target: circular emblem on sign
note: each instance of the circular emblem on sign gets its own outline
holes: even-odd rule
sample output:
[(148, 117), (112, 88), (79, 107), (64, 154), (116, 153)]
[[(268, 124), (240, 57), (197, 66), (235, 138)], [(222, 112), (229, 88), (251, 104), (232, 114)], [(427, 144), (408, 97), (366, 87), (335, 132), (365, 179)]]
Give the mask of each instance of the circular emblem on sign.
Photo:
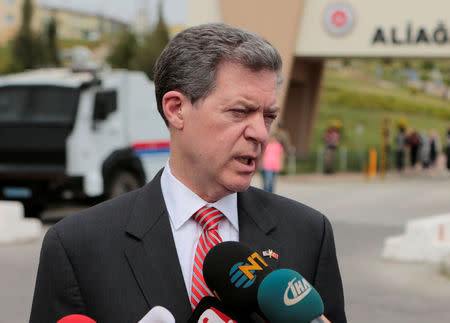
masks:
[(325, 9), (324, 18), (324, 23), (327, 30), (329, 32), (333, 35), (344, 35), (350, 32), (354, 25), (355, 21), (355, 16), (352, 8), (348, 5), (344, 3), (335, 3), (330, 5)]

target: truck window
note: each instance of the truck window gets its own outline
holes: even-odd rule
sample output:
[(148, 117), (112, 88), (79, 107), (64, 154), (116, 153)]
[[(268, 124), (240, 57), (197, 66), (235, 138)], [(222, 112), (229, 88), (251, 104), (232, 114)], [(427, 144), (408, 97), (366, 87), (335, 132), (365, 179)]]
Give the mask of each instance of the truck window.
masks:
[(116, 111), (117, 107), (117, 92), (114, 90), (106, 90), (108, 91), (103, 91), (96, 93), (95, 99), (94, 120), (97, 121), (105, 120), (112, 112)]
[(21, 122), (44, 123), (73, 123), (75, 116), (79, 93), (78, 89), (50, 86), (9, 86), (5, 87), (0, 87), (0, 122)]

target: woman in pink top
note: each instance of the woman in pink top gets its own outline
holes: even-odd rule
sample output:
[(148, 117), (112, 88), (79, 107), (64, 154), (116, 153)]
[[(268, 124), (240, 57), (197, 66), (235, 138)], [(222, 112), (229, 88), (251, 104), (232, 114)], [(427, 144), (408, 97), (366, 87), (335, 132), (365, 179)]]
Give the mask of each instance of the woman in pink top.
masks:
[(273, 192), (273, 190), (275, 179), (277, 173), (282, 170), (283, 166), (283, 161), (284, 149), (283, 147), (274, 135), (271, 135), (264, 155), (263, 162), (263, 174), (264, 190), (271, 192)]

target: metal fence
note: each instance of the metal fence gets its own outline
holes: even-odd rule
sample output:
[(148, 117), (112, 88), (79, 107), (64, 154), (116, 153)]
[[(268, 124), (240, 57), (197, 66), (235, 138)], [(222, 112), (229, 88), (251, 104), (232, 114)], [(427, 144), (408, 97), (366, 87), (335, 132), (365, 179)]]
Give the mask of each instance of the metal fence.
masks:
[[(324, 173), (325, 168), (324, 164), (325, 156), (325, 147), (321, 146), (317, 150), (311, 151), (308, 155), (301, 158), (296, 157), (295, 151), (289, 152), (287, 156), (287, 165), (285, 173), (289, 174), (302, 173)], [(369, 148), (360, 150), (350, 150), (343, 146), (341, 146), (336, 150), (333, 166), (333, 170), (336, 172), (363, 172), (367, 170), (369, 159)], [(387, 171), (393, 167), (392, 155), (387, 151), (385, 166)], [(377, 167), (379, 170), (380, 160), (380, 156), (378, 153), (377, 163)]]

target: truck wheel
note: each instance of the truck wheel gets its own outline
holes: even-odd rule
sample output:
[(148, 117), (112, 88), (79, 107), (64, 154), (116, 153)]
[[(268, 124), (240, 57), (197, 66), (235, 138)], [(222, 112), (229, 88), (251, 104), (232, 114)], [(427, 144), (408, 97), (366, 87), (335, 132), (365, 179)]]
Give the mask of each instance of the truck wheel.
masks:
[(124, 193), (126, 193), (139, 188), (141, 186), (138, 180), (135, 175), (127, 171), (118, 171), (113, 177), (110, 183), (108, 188), (106, 197), (108, 199), (116, 197)]

